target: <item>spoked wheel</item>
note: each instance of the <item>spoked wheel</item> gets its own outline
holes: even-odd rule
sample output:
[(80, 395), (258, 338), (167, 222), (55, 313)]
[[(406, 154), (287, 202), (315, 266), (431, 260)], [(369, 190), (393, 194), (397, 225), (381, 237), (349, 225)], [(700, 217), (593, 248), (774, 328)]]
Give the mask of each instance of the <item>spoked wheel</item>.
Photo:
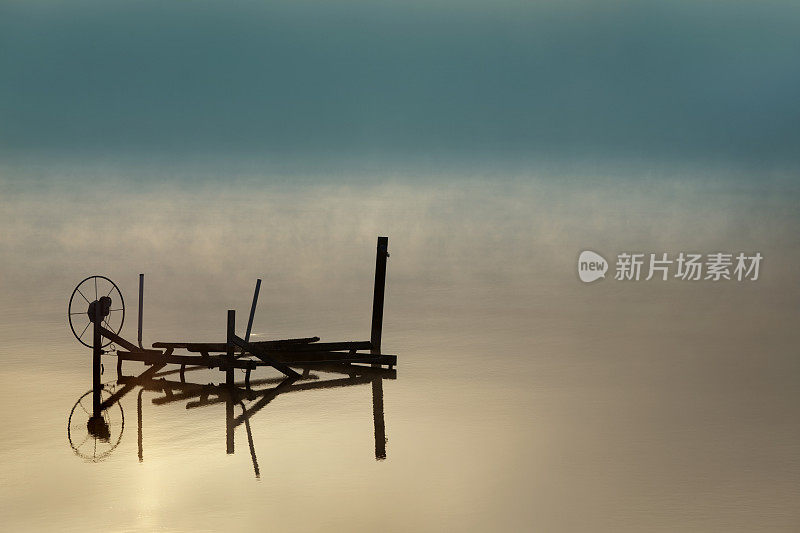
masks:
[[(92, 397), (93, 391), (90, 390), (80, 397), (71, 410), (68, 422), (68, 439), (72, 448), (77, 455), (87, 461), (96, 462), (104, 460), (120, 443), (124, 429), (124, 414), (120, 402), (116, 402), (102, 411), (101, 415), (97, 417), (92, 417)], [(101, 392), (102, 401), (106, 401), (112, 394), (104, 388)]]
[[(92, 302), (111, 303), (107, 306), (108, 312), (103, 318), (102, 324), (105, 328), (117, 334), (121, 331), (125, 316), (125, 309), (124, 302), (121, 292), (114, 282), (103, 276), (89, 276), (79, 283), (74, 290), (69, 300), (68, 313), (69, 324), (72, 331), (77, 340), (87, 347), (92, 348), (91, 317)], [(102, 346), (107, 346), (112, 342), (109, 338)]]

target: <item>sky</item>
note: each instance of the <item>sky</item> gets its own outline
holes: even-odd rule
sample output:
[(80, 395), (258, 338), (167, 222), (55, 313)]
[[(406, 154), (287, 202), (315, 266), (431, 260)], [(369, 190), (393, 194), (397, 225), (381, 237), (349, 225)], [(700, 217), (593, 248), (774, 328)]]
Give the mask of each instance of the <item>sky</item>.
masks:
[(514, 1), (238, 1), (0, 1), (0, 161), (35, 160), (45, 157), (128, 158), (273, 158), (293, 162), (317, 160), (399, 162), (431, 159), (445, 165), (462, 161), (526, 161), (538, 158), (724, 162), (760, 168), (800, 169), (800, 4), (791, 1), (727, 2), (698, 0), (518, 2)]

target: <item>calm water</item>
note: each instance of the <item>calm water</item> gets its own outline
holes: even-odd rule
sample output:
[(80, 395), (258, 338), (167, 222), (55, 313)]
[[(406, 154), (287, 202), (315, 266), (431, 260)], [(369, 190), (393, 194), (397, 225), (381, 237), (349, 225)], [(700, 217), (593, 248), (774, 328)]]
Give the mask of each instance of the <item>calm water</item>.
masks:
[[(195, 186), (180, 180), (136, 186), (120, 177), (94, 188), (69, 176), (29, 185), (5, 175), (0, 214), (0, 424), (0, 514), (6, 531), (150, 530), (445, 531), (795, 531), (800, 529), (800, 411), (798, 187), (791, 182), (678, 178), (663, 180), (552, 178), (534, 175), (501, 178), (485, 176), (461, 180), (394, 177), (337, 185), (246, 179)], [(164, 403), (164, 392), (135, 389), (121, 400), (119, 445), (100, 462), (81, 460), (67, 440), (68, 418), (75, 403), (91, 387), (90, 352), (75, 341), (66, 323), (66, 303), (75, 285), (88, 275), (104, 274), (120, 285), (128, 311), (123, 334), (134, 340), (138, 273), (146, 273), (144, 341), (224, 341), (227, 308), (246, 316), (256, 277), (264, 279), (253, 333), (260, 339), (319, 335), (323, 341), (368, 339), (375, 243), (377, 234), (390, 236), (383, 351), (400, 356), (396, 379), (382, 381), (387, 457), (376, 461), (372, 382), (279, 395), (249, 420), (257, 475), (245, 425), (235, 428), (235, 453), (227, 454), (225, 403), (187, 409), (187, 401)], [(619, 251), (670, 252), (760, 251), (765, 258), (758, 282), (617, 282), (610, 278), (587, 286), (577, 280), (576, 258), (586, 248), (611, 258)], [(205, 385), (225, 379), (219, 372), (187, 372), (186, 380)], [(107, 356), (103, 382), (115, 387), (114, 362)], [(127, 362), (126, 374), (145, 369)], [(262, 369), (255, 378), (277, 377)], [(336, 377), (318, 372), (318, 382)]]

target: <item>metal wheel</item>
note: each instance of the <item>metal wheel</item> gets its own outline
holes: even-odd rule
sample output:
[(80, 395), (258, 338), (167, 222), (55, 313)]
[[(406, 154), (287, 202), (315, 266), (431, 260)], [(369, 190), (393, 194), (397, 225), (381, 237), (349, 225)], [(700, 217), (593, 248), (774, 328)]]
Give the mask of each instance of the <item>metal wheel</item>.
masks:
[[(104, 460), (120, 443), (124, 429), (124, 414), (120, 402), (116, 402), (111, 406), (102, 411), (102, 416), (97, 419), (92, 418), (92, 389), (80, 397), (71, 410), (67, 426), (69, 444), (77, 455), (87, 461), (96, 462)], [(112, 394), (104, 388), (101, 392), (102, 401), (106, 401)]]
[[(106, 277), (97, 275), (88, 277), (79, 283), (74, 290), (70, 298), (68, 308), (68, 318), (70, 327), (77, 340), (85, 346), (92, 348), (92, 335), (90, 331), (91, 322), (88, 309), (91, 303), (105, 297), (112, 299), (108, 315), (103, 318), (103, 327), (117, 334), (121, 331), (125, 316), (125, 306), (121, 292), (114, 282)], [(112, 342), (109, 338), (102, 346), (107, 346)]]

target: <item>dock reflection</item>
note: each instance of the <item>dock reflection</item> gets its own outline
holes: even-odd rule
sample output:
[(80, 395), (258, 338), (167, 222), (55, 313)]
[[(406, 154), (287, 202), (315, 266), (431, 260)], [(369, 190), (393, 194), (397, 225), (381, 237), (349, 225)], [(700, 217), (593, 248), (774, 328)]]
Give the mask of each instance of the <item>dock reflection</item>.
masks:
[(187, 411), (213, 405), (225, 404), (226, 454), (235, 453), (235, 428), (244, 425), (255, 476), (260, 479), (260, 473), (250, 419), (282, 394), (365, 385), (371, 385), (375, 451), (376, 460), (386, 459), (386, 434), (383, 403), (383, 380), (396, 378), (396, 370), (354, 365), (305, 365), (299, 377), (285, 377), (256, 379), (229, 384), (204, 384), (187, 381), (186, 375), (205, 367), (189, 367), (178, 370), (164, 370), (164, 365), (153, 365), (134, 377), (118, 374), (116, 382), (102, 389), (101, 417), (93, 417), (91, 403), (94, 390), (87, 391), (75, 404), (70, 413), (67, 430), (69, 443), (77, 455), (88, 461), (99, 462), (109, 456), (120, 443), (124, 429), (124, 416), (121, 400), (129, 394), (137, 390), (138, 460), (144, 461), (143, 418), (142, 414), (143, 394), (147, 391), (158, 395), (150, 401), (155, 406), (179, 403), (185, 403)]

